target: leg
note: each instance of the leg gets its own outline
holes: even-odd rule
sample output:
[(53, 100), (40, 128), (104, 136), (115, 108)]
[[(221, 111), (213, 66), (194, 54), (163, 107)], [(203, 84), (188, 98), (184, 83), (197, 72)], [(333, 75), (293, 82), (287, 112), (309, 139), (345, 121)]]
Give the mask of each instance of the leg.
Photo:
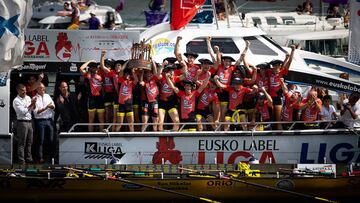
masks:
[[(280, 105), (275, 105), (274, 108), (274, 113), (275, 119), (277, 122), (281, 121), (281, 116), (282, 106)], [(277, 123), (276, 126), (277, 130), (282, 130), (282, 125), (281, 123)]]
[(159, 118), (157, 117), (152, 117), (152, 123), (153, 121), (152, 127), (153, 125), (153, 130), (155, 133), (158, 129), (158, 125), (157, 127), (159, 120), (158, 122)]
[[(102, 124), (105, 122), (105, 109), (97, 109), (97, 114), (99, 122)], [(103, 131), (104, 127), (104, 125), (100, 125), (100, 127), (99, 131)]]
[(112, 122), (112, 117), (113, 119), (112, 113), (113, 115), (113, 109), (111, 103), (106, 103), (105, 106), (105, 122), (108, 123)]
[[(89, 122), (90, 124), (94, 123), (96, 113), (96, 109), (88, 109), (88, 116)], [(94, 127), (93, 125), (89, 125), (88, 128), (89, 132), (93, 132)]]
[(49, 157), (51, 161), (51, 158), (54, 158), (56, 146), (55, 147), (54, 136), (54, 129), (53, 127), (52, 120), (48, 120), (47, 123), (47, 127), (49, 135), (50, 148), (50, 152)]
[(149, 116), (144, 114), (143, 116), (142, 114), (142, 120), (143, 124), (142, 125), (142, 129), (140, 130), (144, 131), (146, 129)]
[[(113, 108), (113, 119), (112, 119), (114, 124), (118, 122), (117, 120), (118, 116), (117, 115), (118, 109), (118, 105), (114, 105)], [(113, 132), (116, 131), (116, 125), (114, 125), (113, 124), (112, 129)]]
[[(17, 147), (18, 160), (19, 164), (25, 164), (24, 152), (26, 140), (27, 132), (26, 133), (26, 128), (23, 122), (17, 122), (17, 131), (16, 135), (18, 148)], [(31, 153), (31, 150), (30, 151)]]
[(180, 121), (178, 112), (176, 108), (173, 108), (169, 110), (169, 113), (170, 117), (172, 120), (174, 124), (173, 125), (173, 131), (176, 132), (179, 130), (179, 125)]
[(158, 129), (159, 131), (163, 131), (163, 125), (165, 117), (165, 115), (166, 111), (163, 109), (159, 109), (159, 116)]
[(33, 161), (32, 152), (33, 136), (33, 130), (32, 123), (27, 123), (26, 126), (27, 124), (26, 131), (27, 131), (26, 138), (26, 150), (25, 148), (26, 153), (25, 157), (26, 161), (30, 162)]
[(41, 120), (37, 120), (36, 122), (36, 126), (38, 134), (38, 157), (40, 161), (40, 163), (43, 162), (43, 144), (45, 132), (46, 125), (43, 123), (46, 121)]
[(203, 127), (202, 123), (201, 119), (202, 121), (202, 116), (199, 114), (196, 115), (197, 127), (199, 131), (203, 131)]
[(127, 117), (127, 121), (129, 125), (129, 130), (130, 132), (134, 132), (134, 124), (133, 126), (134, 122), (134, 113), (132, 112), (128, 112), (126, 116)]

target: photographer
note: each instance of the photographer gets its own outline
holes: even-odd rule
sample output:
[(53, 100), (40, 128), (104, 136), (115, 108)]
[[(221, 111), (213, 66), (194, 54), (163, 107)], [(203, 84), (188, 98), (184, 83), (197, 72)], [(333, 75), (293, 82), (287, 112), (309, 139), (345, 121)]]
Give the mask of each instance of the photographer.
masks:
[(347, 102), (346, 100), (345, 100), (342, 107), (341, 108), (339, 121), (336, 125), (337, 128), (351, 127), (350, 128), (356, 127), (360, 127), (360, 121), (358, 121), (360, 113), (360, 103), (358, 102), (360, 97), (360, 94), (357, 92), (353, 92), (350, 96)]

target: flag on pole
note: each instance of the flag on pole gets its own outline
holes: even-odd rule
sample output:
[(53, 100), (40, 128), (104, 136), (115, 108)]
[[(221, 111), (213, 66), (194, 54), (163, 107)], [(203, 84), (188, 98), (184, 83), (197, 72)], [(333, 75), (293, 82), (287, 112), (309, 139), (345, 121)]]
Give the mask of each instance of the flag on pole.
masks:
[[(23, 64), (24, 40), (24, 28), (26, 27), (32, 16), (32, 4), (33, 0), (4, 0), (0, 2), (0, 65), (0, 72), (7, 72), (11, 69)], [(8, 75), (6, 74), (0, 74), (3, 75)]]
[(360, 15), (360, 0), (351, 0), (350, 3), (350, 30), (349, 51), (349, 57), (348, 55), (349, 62), (359, 65), (360, 65)]
[(171, 17), (170, 24), (171, 30), (178, 30), (180, 29), (190, 22), (193, 17), (194, 17), (201, 5), (203, 5), (206, 0), (174, 0), (172, 1), (171, 10)]

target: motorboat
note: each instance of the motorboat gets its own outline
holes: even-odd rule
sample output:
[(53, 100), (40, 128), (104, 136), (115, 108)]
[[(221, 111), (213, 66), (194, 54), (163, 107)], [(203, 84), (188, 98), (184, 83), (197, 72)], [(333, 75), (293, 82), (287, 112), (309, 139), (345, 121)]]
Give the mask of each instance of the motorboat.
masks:
[[(62, 29), (66, 28), (71, 21), (71, 17), (67, 16), (64, 15), (63, 6), (61, 3), (61, 8), (62, 9), (58, 8), (59, 3), (47, 3), (45, 6), (46, 9), (49, 6), (53, 6), (55, 7), (51, 9), (54, 10), (53, 15), (47, 15), (51, 13), (46, 14), (47, 17), (42, 18), (38, 22), (39, 25), (40, 23), (40, 28), (51, 29)], [(119, 25), (123, 23), (123, 21), (119, 13), (115, 11), (115, 9), (109, 6), (104, 6), (95, 4), (91, 4), (90, 6), (85, 9), (80, 10), (80, 21), (83, 22), (90, 18), (90, 13), (94, 13), (100, 20), (102, 23), (106, 22), (107, 14), (108, 16), (110, 12), (114, 17), (115, 19), (115, 25)], [(37, 12), (34, 12), (34, 15), (37, 16)]]

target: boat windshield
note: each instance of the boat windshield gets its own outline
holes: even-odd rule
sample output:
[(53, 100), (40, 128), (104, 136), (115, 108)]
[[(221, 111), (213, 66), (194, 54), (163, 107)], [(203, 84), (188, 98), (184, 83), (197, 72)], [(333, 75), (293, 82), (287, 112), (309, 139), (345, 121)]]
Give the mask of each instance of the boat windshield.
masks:
[(299, 44), (303, 50), (312, 52), (324, 55), (335, 56), (343, 56), (347, 55), (347, 47), (345, 39), (324, 39), (322, 40), (289, 40), (288, 46), (290, 47), (290, 45), (295, 44)]

